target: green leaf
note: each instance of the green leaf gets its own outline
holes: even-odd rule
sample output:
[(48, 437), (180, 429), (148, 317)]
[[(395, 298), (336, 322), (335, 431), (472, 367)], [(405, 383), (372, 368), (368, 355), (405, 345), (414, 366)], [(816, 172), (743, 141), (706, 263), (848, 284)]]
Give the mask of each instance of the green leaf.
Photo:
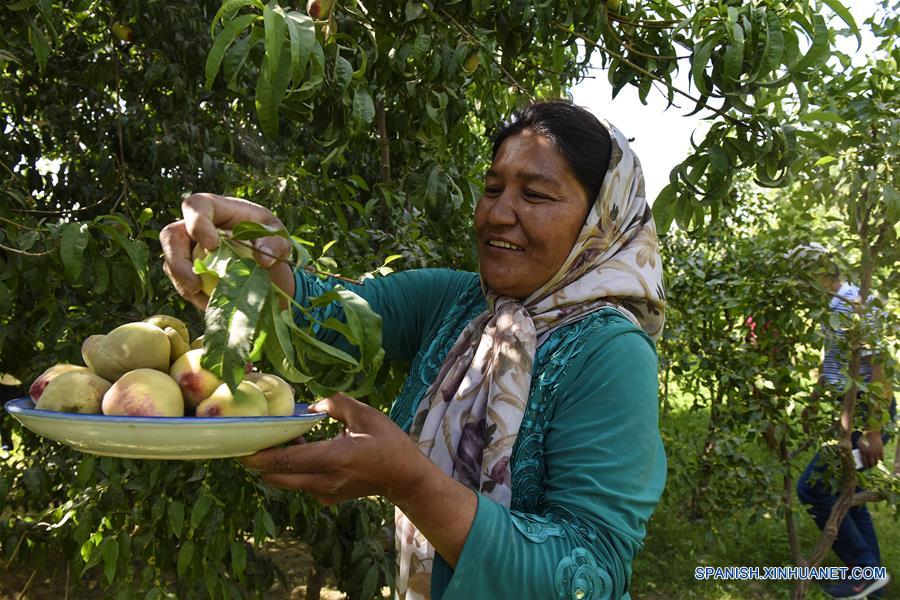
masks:
[(348, 87), (353, 75), (353, 68), (349, 61), (348, 61), (338, 54), (335, 59), (333, 75), (338, 91), (343, 92)]
[(190, 521), (192, 530), (197, 528), (201, 524), (208, 513), (212, 505), (212, 500), (209, 495), (203, 494), (192, 507)]
[(226, 53), (222, 63), (222, 69), (225, 80), (226, 79), (228, 88), (233, 91), (238, 91), (237, 78), (247, 61), (250, 55), (250, 51), (258, 42), (254, 35), (255, 26), (251, 29), (251, 33), (234, 42)]
[(296, 85), (302, 81), (311, 51), (316, 42), (314, 21), (307, 15), (294, 10), (286, 14), (286, 22), (290, 36), (291, 50), (291, 62), (292, 78)]
[(177, 557), (177, 573), (178, 577), (183, 577), (187, 572), (192, 562), (195, 551), (195, 542), (191, 539), (184, 541), (179, 549)]
[(785, 40), (781, 24), (781, 20), (776, 11), (774, 9), (766, 11), (766, 34), (767, 38), (766, 49), (762, 63), (763, 73), (768, 73), (775, 69), (781, 64), (783, 55), (785, 51)]
[[(118, 229), (102, 221), (98, 227), (111, 238), (124, 250), (130, 261), (138, 278), (140, 284), (139, 288), (135, 290), (135, 298), (139, 300), (143, 298), (149, 290), (147, 281), (149, 265), (149, 250), (146, 244), (139, 240), (130, 240)], [(110, 219), (110, 216), (106, 216), (105, 219)]]
[(168, 521), (169, 527), (172, 533), (176, 538), (180, 538), (183, 527), (185, 508), (183, 503), (176, 500), (174, 500), (169, 503), (167, 511)]
[(421, 17), (424, 12), (424, 5), (422, 1), (408, 0), (405, 7), (405, 19), (407, 22), (415, 20)]
[(139, 216), (138, 222), (143, 227), (149, 220), (153, 218), (154, 214), (153, 209), (149, 207), (144, 207)]
[(90, 226), (86, 223), (70, 222), (63, 226), (63, 231), (60, 244), (60, 256), (63, 263), (67, 279), (71, 282), (75, 282), (80, 278), (84, 263), (84, 252), (87, 247), (90, 237), (88, 231)]
[(277, 538), (277, 530), (275, 526), (274, 522), (270, 513), (264, 511), (262, 519), (265, 529), (269, 535), (273, 538)]
[[(306, 354), (308, 359), (327, 365), (348, 365), (355, 368), (359, 366), (359, 362), (351, 355), (320, 340), (294, 325), (292, 321), (288, 323), (291, 331), (292, 338), (295, 348), (299, 348)], [(288, 321), (283, 312), (281, 315), (283, 321)]]
[(298, 91), (303, 92), (309, 95), (313, 94), (323, 84), (325, 71), (324, 66), (325, 65), (324, 52), (321, 45), (317, 43), (313, 45), (310, 55), (310, 72), (307, 81), (302, 84)]
[(731, 29), (731, 43), (727, 46), (724, 59), (724, 71), (725, 77), (733, 81), (738, 81), (742, 73), (743, 60), (744, 56), (744, 30), (738, 22), (732, 24)]
[(703, 43), (698, 50), (695, 51), (691, 62), (691, 74), (695, 85), (702, 94), (707, 95), (711, 93), (706, 83), (705, 70), (716, 44), (718, 41), (718, 36), (714, 36)]
[(815, 111), (810, 111), (799, 116), (799, 118), (802, 122), (809, 123), (815, 121), (830, 122), (840, 124), (847, 124), (846, 120), (839, 115), (829, 111), (823, 110), (819, 110)]
[(276, 79), (275, 75), (279, 70), (282, 54), (282, 49), (285, 42), (285, 36), (287, 27), (283, 10), (273, 2), (264, 7), (263, 13), (265, 34), (264, 38), (265, 52), (267, 59), (266, 66), (268, 73), (268, 77), (272, 82)]
[(671, 183), (663, 187), (652, 205), (652, 210), (656, 226), (658, 231), (661, 235), (667, 233), (674, 219), (674, 210), (675, 190)]
[(279, 62), (279, 67), (276, 72), (270, 67), (268, 53), (264, 58), (257, 78), (255, 103), (260, 124), (264, 133), (271, 137), (277, 136), (279, 128), (279, 108), (284, 98), (291, 77), (290, 50), (289, 46), (285, 45), (281, 49), (284, 55)]
[(247, 553), (243, 543), (237, 541), (233, 541), (230, 546), (231, 566), (238, 581), (242, 581), (244, 577), (244, 573), (247, 561)]
[(243, 378), (245, 366), (252, 350), (254, 335), (257, 330), (262, 310), (269, 294), (271, 282), (267, 271), (251, 259), (231, 260), (225, 274), (214, 289), (205, 313), (204, 353), (202, 359), (203, 367), (213, 372), (227, 383), (230, 389), (234, 390)]
[(824, 156), (819, 159), (815, 162), (813, 166), (821, 166), (827, 164), (828, 164), (837, 160), (834, 156)]
[(29, 33), (30, 43), (41, 73), (45, 73), (50, 51), (50, 46), (46, 37), (42, 31), (37, 28), (33, 22), (29, 22)]
[(379, 353), (383, 354), (382, 345), (382, 317), (374, 312), (369, 304), (357, 294), (340, 286), (335, 286), (334, 290), (340, 297), (347, 323), (354, 335), (359, 342), (362, 364), (373, 365), (377, 361)]
[(247, 221), (236, 224), (232, 231), (232, 238), (236, 240), (251, 240), (263, 237), (278, 236), (290, 239), (290, 236), (285, 229), (277, 229), (259, 223)]
[(263, 3), (259, 0), (225, 0), (215, 15), (210, 26), (210, 35), (213, 36), (216, 24), (222, 19), (228, 18), (241, 8), (247, 6), (252, 6), (260, 10), (264, 9)]
[(376, 588), (378, 581), (379, 570), (376, 564), (372, 564), (366, 573), (365, 578), (363, 581), (360, 593), (362, 598), (371, 598), (375, 597)]
[(860, 49), (862, 40), (860, 31), (850, 11), (838, 0), (823, 0), (824, 3), (830, 8), (847, 24), (851, 31), (857, 39), (858, 45), (858, 50)]
[(96, 460), (94, 456), (86, 455), (80, 462), (77, 469), (77, 473), (75, 481), (77, 485), (83, 487), (88, 485), (88, 483), (92, 481), (94, 473)]
[(791, 73), (799, 73), (814, 69), (823, 64), (827, 59), (829, 55), (829, 31), (827, 25), (823, 16), (816, 14), (813, 18), (812, 44), (806, 54), (790, 68)]
[(119, 546), (118, 541), (114, 538), (108, 538), (103, 542), (102, 559), (104, 567), (104, 574), (109, 584), (113, 582), (116, 573), (119, 551)]
[(18, 64), (22, 64), (18, 57), (14, 54), (6, 50), (0, 50), (0, 61), (14, 62)]
[(9, 4), (5, 7), (10, 10), (17, 11), (25, 10), (34, 6), (37, 4), (37, 0), (19, 0), (21, 1)]
[(284, 316), (277, 302), (269, 302), (270, 314), (266, 322), (274, 334), (266, 337), (265, 353), (268, 359), (284, 378), (295, 383), (304, 383), (309, 381), (312, 377), (298, 369), (294, 364), (294, 348), (292, 342), (291, 333), (287, 323), (293, 319), (290, 310), (284, 310)]
[(354, 119), (363, 124), (369, 124), (374, 120), (375, 114), (375, 109), (373, 101), (367, 89), (360, 87), (354, 93), (352, 108), (352, 114)]
[(421, 32), (417, 35), (413, 45), (413, 56), (416, 60), (420, 60), (428, 51), (432, 47), (433, 36), (427, 33)]
[(212, 85), (218, 72), (226, 52), (240, 33), (260, 17), (252, 15), (243, 15), (228, 22), (223, 29), (215, 39), (207, 57), (205, 65), (205, 85), (207, 89), (212, 89)]

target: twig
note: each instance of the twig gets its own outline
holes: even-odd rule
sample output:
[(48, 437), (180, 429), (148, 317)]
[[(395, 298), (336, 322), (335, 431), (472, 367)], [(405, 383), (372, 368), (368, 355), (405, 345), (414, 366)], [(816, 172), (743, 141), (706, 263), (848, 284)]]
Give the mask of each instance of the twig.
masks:
[(5, 570), (8, 570), (16, 556), (24, 540), (28, 536), (26, 531), (19, 539), (16, 545), (12, 554), (6, 563)]
[(11, 179), (16, 179), (17, 175), (4, 161), (0, 160), (0, 166), (2, 166), (6, 171), (10, 173)]
[(305, 266), (304, 270), (320, 276), (325, 276), (356, 285), (360, 285), (362, 283), (358, 280), (357, 280), (343, 276), (323, 271), (310, 266)]
[(9, 252), (22, 255), (35, 257), (44, 256), (50, 254), (56, 250), (56, 248), (42, 252), (38, 253), (34, 253), (26, 251), (8, 247), (0, 243), (0, 248)]
[(5, 222), (9, 224), (17, 227), (21, 229), (25, 229), (31, 231), (40, 231), (40, 230), (32, 228), (12, 220), (0, 216), (0, 221)]
[(38, 569), (34, 569), (32, 572), (31, 576), (30, 576), (21, 592), (20, 591), (19, 597), (24, 598), (27, 590), (36, 574), (37, 570)]
[(130, 190), (127, 181), (127, 177), (124, 153), (123, 133), (121, 123), (121, 83), (119, 63), (118, 51), (114, 41), (112, 47), (116, 93), (116, 105), (117, 111), (116, 128), (118, 145), (117, 164), (117, 170), (122, 187), (122, 191), (109, 211), (114, 212), (119, 203), (122, 199)]
[(107, 201), (111, 196), (111, 194), (107, 194), (98, 201), (88, 205), (75, 208), (69, 208), (61, 210), (49, 210), (27, 209), (11, 209), (11, 211), (20, 214), (32, 214), (55, 215), (65, 215), (71, 213), (75, 213), (91, 209)]
[(390, 162), (389, 143), (386, 122), (386, 112), (383, 100), (378, 100), (375, 105), (378, 118), (378, 122), (379, 144), (381, 152), (382, 166), (382, 182), (389, 185), (392, 181), (390, 167)]
[[(229, 242), (238, 244), (248, 248), (259, 254), (272, 258), (276, 262), (283, 262), (290, 265), (290, 261), (283, 258), (262, 250), (243, 240), (230, 239)], [(361, 281), (339, 275), (326, 272), (307, 265), (303, 269), (317, 275), (330, 277), (349, 283), (356, 285), (360, 285)]]

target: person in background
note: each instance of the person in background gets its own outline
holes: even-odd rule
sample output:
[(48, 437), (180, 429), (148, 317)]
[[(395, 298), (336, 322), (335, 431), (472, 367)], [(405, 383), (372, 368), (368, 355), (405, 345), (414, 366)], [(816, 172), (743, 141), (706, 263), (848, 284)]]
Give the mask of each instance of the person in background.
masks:
[[(884, 444), (889, 436), (882, 425), (886, 411), (892, 421), (896, 414), (896, 404), (884, 368), (884, 357), (876, 347), (861, 351), (859, 375), (865, 382), (878, 384), (870, 394), (859, 393), (856, 410), (857, 422), (868, 423), (864, 429), (853, 431), (851, 437), (853, 449), (858, 450), (863, 469), (870, 469), (884, 458)], [(849, 567), (882, 567), (879, 544), (870, 512), (864, 504), (850, 509), (841, 523), (832, 545), (834, 552)], [(835, 315), (842, 319), (858, 310), (862, 302), (858, 288), (842, 279), (839, 268), (821, 244), (809, 244), (794, 250), (799, 258), (806, 258), (823, 270), (819, 283), (830, 296), (828, 316)], [(825, 344), (817, 388), (826, 390), (819, 397), (819, 401), (842, 403), (849, 365), (843, 329), (833, 329), (828, 318), (823, 325)], [(805, 469), (797, 483), (798, 496), (819, 527), (823, 530), (837, 499), (836, 491), (822, 478), (827, 466), (818, 452)], [(890, 575), (875, 579), (849, 579), (823, 586), (823, 590), (830, 598), (848, 600), (879, 596), (890, 579)], [(869, 309), (865, 318), (870, 324), (875, 317)], [(866, 301), (867, 308), (873, 297)]]

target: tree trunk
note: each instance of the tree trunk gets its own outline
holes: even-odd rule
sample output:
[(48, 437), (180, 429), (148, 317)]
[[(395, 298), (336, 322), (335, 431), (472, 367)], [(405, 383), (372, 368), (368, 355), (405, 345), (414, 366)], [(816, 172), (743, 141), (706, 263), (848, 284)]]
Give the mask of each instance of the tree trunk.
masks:
[(782, 502), (785, 512), (785, 522), (792, 559), (795, 565), (802, 566), (803, 560), (800, 545), (793, 516), (793, 494), (794, 486), (793, 479), (791, 475), (791, 463), (790, 454), (783, 438), (779, 444), (779, 451), (781, 458), (782, 464), (785, 469)]
[(710, 417), (708, 422), (707, 437), (700, 455), (700, 465), (697, 478), (697, 488), (691, 499), (689, 515), (690, 520), (694, 521), (702, 519), (702, 504), (708, 492), (710, 482), (714, 469), (711, 455), (715, 449), (719, 430), (720, 408), (724, 394), (725, 386), (719, 384), (710, 404)]

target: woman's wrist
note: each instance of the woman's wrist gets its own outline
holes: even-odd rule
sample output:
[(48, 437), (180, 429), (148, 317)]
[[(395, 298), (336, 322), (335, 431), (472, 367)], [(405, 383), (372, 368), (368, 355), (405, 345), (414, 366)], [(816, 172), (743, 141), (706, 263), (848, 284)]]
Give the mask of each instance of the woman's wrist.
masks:
[(386, 496), (409, 519), (450, 566), (455, 568), (476, 515), (478, 503), (477, 493), (473, 490), (446, 474), (420, 452), (412, 471), (415, 475), (397, 487), (394, 494)]
[[(414, 454), (410, 454), (409, 458), (403, 461), (408, 461), (408, 468), (404, 470), (403, 475), (390, 485), (383, 495), (393, 504), (399, 508), (405, 513), (415, 510), (415, 507), (426, 501), (433, 492), (436, 465), (434, 465), (413, 443), (409, 444), (414, 450)], [(444, 475), (441, 471), (439, 475)]]

